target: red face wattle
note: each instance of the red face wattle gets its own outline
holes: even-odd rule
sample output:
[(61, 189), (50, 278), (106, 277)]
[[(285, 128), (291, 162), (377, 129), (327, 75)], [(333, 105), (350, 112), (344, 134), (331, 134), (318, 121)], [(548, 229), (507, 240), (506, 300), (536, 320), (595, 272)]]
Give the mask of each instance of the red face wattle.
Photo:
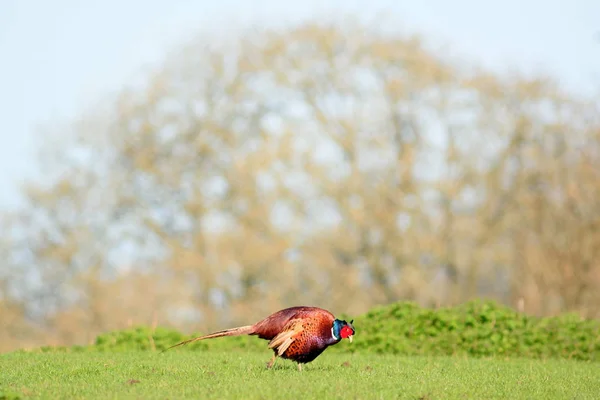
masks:
[(342, 339), (348, 338), (352, 337), (353, 333), (354, 333), (352, 329), (348, 326), (346, 325), (341, 328), (340, 333)]

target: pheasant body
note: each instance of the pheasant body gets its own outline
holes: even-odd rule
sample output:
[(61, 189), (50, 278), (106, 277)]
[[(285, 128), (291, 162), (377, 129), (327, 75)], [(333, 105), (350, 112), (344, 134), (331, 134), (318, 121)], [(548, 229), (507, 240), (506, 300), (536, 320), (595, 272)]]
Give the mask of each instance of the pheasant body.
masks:
[(302, 364), (311, 362), (330, 346), (338, 343), (344, 338), (348, 338), (351, 342), (355, 331), (351, 323), (337, 319), (331, 312), (317, 307), (298, 306), (284, 309), (272, 314), (255, 324), (221, 331), (181, 342), (171, 347), (175, 347), (195, 341), (226, 336), (255, 335), (262, 339), (269, 340), (269, 346), (274, 352), (274, 356), (267, 365), (270, 369), (277, 357), (291, 360), (297, 362), (300, 370)]

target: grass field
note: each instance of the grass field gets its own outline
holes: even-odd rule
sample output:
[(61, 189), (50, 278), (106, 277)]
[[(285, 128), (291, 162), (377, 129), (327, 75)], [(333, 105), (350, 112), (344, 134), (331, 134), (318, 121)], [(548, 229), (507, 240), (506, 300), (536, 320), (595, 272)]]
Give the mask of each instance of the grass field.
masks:
[(325, 353), (299, 372), (293, 362), (279, 360), (274, 369), (268, 371), (264, 365), (272, 353), (266, 351), (261, 353), (229, 352), (200, 352), (172, 351), (162, 354), (150, 352), (34, 353), (20, 352), (0, 355), (0, 399), (37, 398), (101, 399), (120, 398), (153, 399), (295, 399), (299, 398), (342, 399), (597, 399), (600, 393), (600, 365), (596, 363), (563, 360), (485, 359), (441, 357), (415, 357)]

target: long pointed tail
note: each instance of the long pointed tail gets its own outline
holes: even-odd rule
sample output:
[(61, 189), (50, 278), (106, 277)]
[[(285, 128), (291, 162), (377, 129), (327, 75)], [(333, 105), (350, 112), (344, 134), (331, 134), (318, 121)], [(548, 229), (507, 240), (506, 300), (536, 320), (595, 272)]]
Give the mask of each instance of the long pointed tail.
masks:
[(229, 336), (235, 336), (248, 335), (254, 333), (254, 325), (249, 325), (240, 327), (228, 329), (216, 332), (206, 335), (190, 339), (176, 344), (162, 351), (163, 352), (175, 347), (176, 347), (197, 341), (214, 338)]

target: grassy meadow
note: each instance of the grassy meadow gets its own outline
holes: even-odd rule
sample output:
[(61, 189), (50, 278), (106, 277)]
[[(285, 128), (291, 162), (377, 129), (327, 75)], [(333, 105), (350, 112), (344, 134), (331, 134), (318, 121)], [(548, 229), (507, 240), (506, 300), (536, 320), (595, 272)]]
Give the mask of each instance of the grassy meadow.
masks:
[(2, 371), (0, 382), (2, 399), (35, 398), (103, 399), (120, 398), (157, 399), (288, 399), (301, 398), (356, 399), (597, 399), (600, 392), (599, 366), (594, 363), (563, 360), (491, 359), (479, 359), (462, 357), (430, 357), (325, 353), (314, 362), (299, 372), (293, 362), (279, 360), (272, 371), (264, 368), (271, 352), (199, 352), (175, 351), (161, 354), (156, 352), (50, 353), (15, 353), (1, 356)]
[(98, 399), (121, 398), (148, 399), (270, 399), (274, 398), (381, 399), (597, 399), (600, 392), (600, 321), (578, 319), (572, 315), (547, 318), (528, 317), (490, 302), (472, 302), (457, 307), (434, 310), (424, 309), (409, 303), (400, 303), (376, 309), (355, 319), (357, 331), (353, 344), (345, 341), (331, 348), (299, 372), (291, 361), (279, 360), (272, 371), (264, 366), (272, 354), (266, 347), (266, 341), (253, 337), (222, 338), (200, 342), (161, 353), (168, 346), (190, 336), (170, 329), (140, 327), (100, 335), (94, 345), (26, 350), (0, 355), (0, 399)]

